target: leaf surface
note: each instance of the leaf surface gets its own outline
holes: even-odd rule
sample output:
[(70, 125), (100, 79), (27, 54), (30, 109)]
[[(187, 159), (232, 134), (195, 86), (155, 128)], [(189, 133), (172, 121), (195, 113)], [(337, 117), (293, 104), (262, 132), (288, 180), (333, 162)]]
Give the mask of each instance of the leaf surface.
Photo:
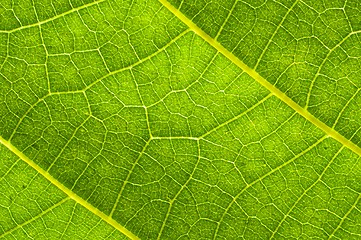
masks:
[(360, 63), (361, 5), (357, 0), (328, 2), (318, 1), (188, 1), (166, 0), (34, 1), (22, 0), (15, 4), (7, 0), (0, 4), (0, 139), (1, 145), (0, 186), (0, 239), (7, 239), (297, 239), (358, 239), (361, 235), (361, 168)]

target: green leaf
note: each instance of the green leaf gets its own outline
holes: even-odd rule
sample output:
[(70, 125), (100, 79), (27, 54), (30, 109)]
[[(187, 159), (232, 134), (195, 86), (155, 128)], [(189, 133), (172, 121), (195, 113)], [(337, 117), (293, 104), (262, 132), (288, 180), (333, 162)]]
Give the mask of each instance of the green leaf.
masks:
[(325, 239), (359, 239), (361, 235), (361, 77), (361, 3), (356, 0), (341, 1), (299, 0), (266, 1), (114, 0), (22, 0), (18, 1), (4, 0), (0, 4), (0, 144), (0, 239)]

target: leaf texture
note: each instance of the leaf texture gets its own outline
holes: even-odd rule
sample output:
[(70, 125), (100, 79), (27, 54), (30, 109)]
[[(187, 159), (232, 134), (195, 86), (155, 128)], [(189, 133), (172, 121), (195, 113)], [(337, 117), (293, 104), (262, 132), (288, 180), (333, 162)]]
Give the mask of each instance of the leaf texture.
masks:
[(96, 1), (82, 0), (60, 1), (21, 0), (17, 2), (6, 0), (0, 3), (0, 143), (0, 239), (294, 239), (359, 239), (361, 235), (361, 114), (360, 107), (361, 5), (357, 0), (339, 1), (252, 1), (104, 0)]

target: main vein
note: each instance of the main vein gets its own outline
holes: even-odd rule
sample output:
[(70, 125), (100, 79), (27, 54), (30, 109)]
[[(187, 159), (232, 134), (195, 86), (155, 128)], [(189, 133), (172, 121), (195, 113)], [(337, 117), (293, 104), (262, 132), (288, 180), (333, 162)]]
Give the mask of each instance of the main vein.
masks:
[(9, 142), (4, 139), (0, 135), (0, 143), (2, 144), (15, 154), (21, 159), (33, 168), (43, 176), (54, 185), (66, 194), (72, 199), (102, 219), (125, 235), (131, 239), (139, 239), (138, 237), (121, 225), (112, 218), (99, 210), (95, 207), (66, 187), (47, 172), (30, 159), (23, 153)]
[(328, 135), (334, 139), (341, 143), (346, 147), (361, 156), (361, 148), (348, 139), (343, 136), (335, 130), (322, 122), (305, 109), (299, 105), (284, 93), (269, 82), (261, 76), (253, 69), (248, 66), (242, 61), (218, 42), (206, 33), (170, 3), (166, 0), (159, 0), (164, 6), (185, 24), (193, 31), (207, 42), (218, 51), (235, 64), (250, 76), (281, 100), (302, 116), (320, 129)]

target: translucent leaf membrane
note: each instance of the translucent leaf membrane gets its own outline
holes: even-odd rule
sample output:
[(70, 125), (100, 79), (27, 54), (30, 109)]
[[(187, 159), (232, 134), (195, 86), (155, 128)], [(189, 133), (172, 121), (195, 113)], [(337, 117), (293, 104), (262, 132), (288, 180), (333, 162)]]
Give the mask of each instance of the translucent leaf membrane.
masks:
[[(290, 239), (328, 238), (355, 239), (361, 236), (360, 216), (361, 170), (358, 140), (360, 124), (358, 106), (359, 32), (357, 18), (361, 6), (355, 1), (328, 3), (301, 1), (292, 2), (202, 1), (165, 2), (151, 1), (124, 1), (118, 0), (93, 2), (73, 1), (24, 1), (17, 4), (2, 3), (0, 7), (0, 95), (0, 142), (4, 144), (0, 149), (0, 216), (0, 239), (122, 239), (126, 237), (148, 239)], [(271, 88), (258, 80), (262, 78), (272, 84)], [(179, 8), (177, 15), (169, 6)], [(308, 116), (317, 117), (317, 124)]]
[(287, 0), (277, 1), (210, 1), (170, 0), (170, 2), (199, 27), (245, 63), (301, 106), (307, 108), (309, 112), (329, 126), (335, 129), (360, 147), (361, 128), (360, 113), (360, 96), (359, 89), (361, 88), (360, 67), (361, 50), (360, 46), (361, 26), (359, 20), (361, 16), (361, 6), (358, 0), (344, 1), (291, 1)]
[(3, 146), (0, 146), (0, 157), (1, 161), (0, 170), (0, 215), (2, 216), (0, 222), (0, 239), (104, 239), (128, 239), (127, 237), (98, 217), (68, 197), (59, 189), (53, 185), (36, 171)]

